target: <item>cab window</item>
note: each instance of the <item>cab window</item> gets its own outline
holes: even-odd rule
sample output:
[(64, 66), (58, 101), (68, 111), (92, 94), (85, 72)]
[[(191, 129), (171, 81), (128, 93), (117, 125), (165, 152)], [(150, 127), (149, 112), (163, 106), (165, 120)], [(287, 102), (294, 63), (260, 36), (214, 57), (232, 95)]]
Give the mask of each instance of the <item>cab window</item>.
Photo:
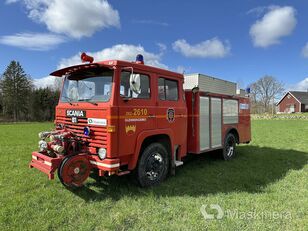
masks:
[[(149, 99), (150, 97), (150, 79), (148, 75), (140, 74), (140, 83), (141, 89), (140, 94), (138, 94), (134, 92), (130, 89), (130, 85), (129, 81), (131, 72), (126, 71), (122, 71), (121, 74), (120, 93), (121, 96), (123, 97), (127, 97), (141, 99)], [(137, 74), (139, 73), (134, 73)]]
[(158, 91), (159, 99), (162, 100), (177, 101), (178, 99), (178, 81), (167, 79), (162, 77), (158, 79)]

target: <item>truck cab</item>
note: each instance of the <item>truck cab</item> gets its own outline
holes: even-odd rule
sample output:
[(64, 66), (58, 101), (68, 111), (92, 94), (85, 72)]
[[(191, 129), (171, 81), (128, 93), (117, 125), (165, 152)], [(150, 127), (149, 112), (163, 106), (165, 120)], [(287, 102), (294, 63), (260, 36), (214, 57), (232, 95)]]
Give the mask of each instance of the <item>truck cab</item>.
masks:
[[(67, 177), (70, 167), (76, 168), (76, 172), (81, 172), (81, 167), (77, 163), (76, 155), (83, 156), (82, 160), (84, 167), (85, 176), (75, 176), (83, 178), (89, 174), (90, 169), (97, 168), (100, 175), (125, 174), (136, 169), (138, 181), (143, 186), (148, 186), (159, 183), (166, 176), (171, 165), (186, 154), (187, 132), (187, 111), (183, 86), (184, 78), (181, 74), (145, 65), (142, 60), (130, 62), (115, 60), (109, 60), (101, 62), (84, 64), (70, 67), (56, 71), (50, 74), (57, 77), (64, 77), (62, 90), (58, 106), (56, 107), (55, 132), (72, 134), (74, 140), (71, 145), (59, 142), (58, 145), (64, 147), (63, 153), (58, 153), (54, 150), (48, 150), (52, 145), (47, 142), (46, 149), (40, 148), (41, 152), (34, 152), (31, 166), (35, 167), (39, 164), (52, 179), (56, 168), (60, 179), (67, 186), (80, 186), (83, 182)], [(43, 166), (47, 161), (53, 166)], [(44, 160), (49, 157), (54, 159)]]

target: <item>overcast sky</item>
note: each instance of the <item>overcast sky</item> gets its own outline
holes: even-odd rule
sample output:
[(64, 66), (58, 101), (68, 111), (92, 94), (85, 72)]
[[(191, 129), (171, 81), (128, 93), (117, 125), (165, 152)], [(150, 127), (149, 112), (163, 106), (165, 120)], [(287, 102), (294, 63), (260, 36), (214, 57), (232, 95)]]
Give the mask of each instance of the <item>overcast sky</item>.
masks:
[(0, 52), (0, 69), (2, 73), (11, 60), (19, 60), (25, 70), (32, 78), (37, 79), (36, 83), (42, 85), (50, 83), (52, 78), (47, 77), (49, 73), (58, 68), (80, 63), (80, 52), (85, 51), (94, 56), (96, 61), (104, 59), (116, 59), (133, 60), (138, 52), (144, 54), (146, 63), (175, 71), (188, 73), (197, 72), (237, 82), (244, 88), (250, 83), (265, 75), (272, 75), (285, 83), (287, 88), (301, 90), (308, 90), (308, 4), (307, 0), (271, 1), (258, 0), (208, 1), (197, 0), (183, 1), (169, 0), (159, 1), (149, 0), (145, 1), (137, 0), (124, 1), (108, 0), (3, 0), (0, 4)]

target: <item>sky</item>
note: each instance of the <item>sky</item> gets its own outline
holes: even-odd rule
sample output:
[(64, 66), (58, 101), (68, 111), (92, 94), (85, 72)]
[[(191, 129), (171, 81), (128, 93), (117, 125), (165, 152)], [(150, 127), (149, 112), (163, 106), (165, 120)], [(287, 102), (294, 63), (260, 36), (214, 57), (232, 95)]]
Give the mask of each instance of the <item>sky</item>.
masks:
[(80, 63), (80, 52), (86, 52), (94, 56), (95, 61), (107, 59), (120, 59), (133, 61), (138, 53), (144, 54), (146, 64), (160, 67), (179, 72), (192, 73), (200, 73), (236, 82), (243, 88), (265, 75), (272, 75), (285, 84), (287, 90), (308, 90), (308, 2), (304, 0), (287, 1), (283, 0), (275, 1), (256, 0), (210, 1), (194, 0), (186, 1), (166, 0), (162, 1), (146, 0), (133, 0), (127, 1), (107, 0), (1, 0), (0, 5), (0, 73), (4, 72), (11, 60), (18, 60), (26, 72), (34, 79), (37, 86), (43, 86), (53, 83), (53, 78), (48, 74), (57, 69)]

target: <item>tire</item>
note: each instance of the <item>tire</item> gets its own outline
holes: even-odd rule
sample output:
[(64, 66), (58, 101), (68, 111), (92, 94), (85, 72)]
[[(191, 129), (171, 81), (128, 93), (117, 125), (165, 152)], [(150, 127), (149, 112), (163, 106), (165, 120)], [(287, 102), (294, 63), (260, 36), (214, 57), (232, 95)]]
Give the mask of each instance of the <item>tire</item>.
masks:
[(58, 169), (58, 176), (60, 180), (61, 183), (66, 187), (70, 189), (74, 189), (82, 187), (87, 178), (89, 177), (91, 169), (91, 166), (88, 160), (85, 156), (81, 155), (76, 155), (72, 156), (68, 156), (63, 159)]
[(235, 154), (236, 154), (235, 150), (236, 146), (236, 140), (235, 136), (231, 133), (228, 133), (225, 138), (224, 145), (222, 153), (222, 156), (224, 160), (229, 160), (233, 158), (234, 158)]
[(66, 185), (64, 183), (61, 172), (62, 172), (62, 169), (65, 164), (65, 162), (72, 156), (67, 156), (65, 157), (64, 157), (59, 166), (57, 170), (57, 174), (60, 181), (65, 187)]
[(137, 171), (137, 181), (141, 187), (149, 187), (157, 185), (165, 179), (168, 173), (169, 165), (169, 158), (168, 153), (166, 149), (162, 144), (158, 143), (153, 143), (146, 147), (143, 151), (138, 162)]

